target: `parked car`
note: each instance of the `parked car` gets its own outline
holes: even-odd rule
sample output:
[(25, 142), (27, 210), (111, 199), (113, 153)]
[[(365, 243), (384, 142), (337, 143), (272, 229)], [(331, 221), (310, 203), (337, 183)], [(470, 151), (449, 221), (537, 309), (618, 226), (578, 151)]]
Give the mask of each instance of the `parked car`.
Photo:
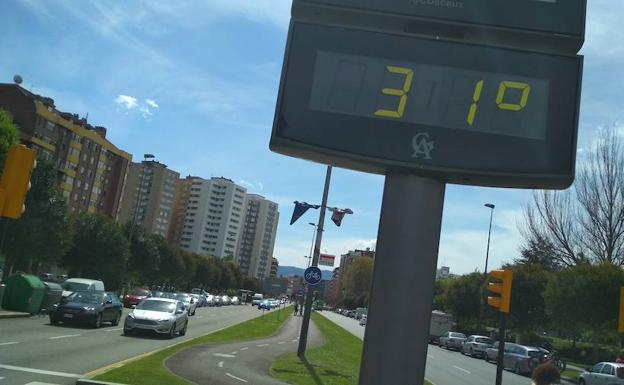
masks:
[(624, 384), (624, 364), (607, 362), (601, 362), (586, 370), (579, 376), (579, 385), (601, 385), (605, 384), (612, 385), (620, 385)]
[(433, 343), (439, 341), (439, 339), (443, 334), (452, 330), (453, 324), (452, 315), (437, 310), (433, 310), (430, 322), (430, 326), (429, 343)]
[(217, 295), (216, 294), (213, 298), (214, 304), (214, 306), (222, 306), (221, 299), (221, 297)]
[(61, 285), (63, 288), (63, 297), (67, 297), (72, 293), (78, 291), (98, 291), (102, 292), (105, 291), (104, 283), (100, 280), (96, 280), (80, 278), (71, 278), (64, 281)]
[(163, 297), (164, 293), (165, 292), (159, 291), (152, 291), (152, 297), (160, 298)]
[(195, 301), (197, 307), (201, 307), (205, 306), (204, 298), (202, 295), (198, 294), (191, 293), (190, 295), (192, 296)]
[(494, 345), (494, 341), (488, 337), (476, 335), (472, 335), (467, 338), (462, 347), (461, 352), (463, 354), (468, 354), (473, 357), (477, 356), (484, 357), (486, 353), (486, 349)]
[(188, 313), (183, 303), (177, 300), (162, 298), (148, 298), (140, 303), (125, 319), (123, 332), (125, 336), (137, 331), (148, 331), (166, 335), (170, 338), (174, 338), (177, 332), (182, 336), (186, 334), (188, 323)]
[(208, 294), (206, 298), (206, 302), (207, 306), (211, 306), (209, 307), (215, 306), (215, 296)]
[(445, 332), (439, 339), (439, 346), (448, 349), (454, 349), (459, 351), (462, 347), (463, 343), (466, 341), (466, 337), (463, 333), (455, 332)]
[(359, 324), (363, 326), (366, 325), (367, 321), (367, 314), (366, 316), (365, 314), (360, 317)]
[(76, 291), (66, 297), (62, 298), (60, 303), (51, 307), (49, 315), (51, 324), (56, 326), (59, 322), (68, 323), (83, 323), (90, 324), (96, 328), (100, 328), (103, 322), (110, 322), (114, 327), (118, 324), (120, 320), (122, 312), (122, 305), (114, 293), (110, 293), (91, 291)]
[(187, 311), (189, 316), (194, 316), (196, 311), (197, 305), (194, 298), (191, 295), (187, 293), (178, 293), (177, 292), (175, 300), (176, 299), (184, 304), (185, 308)]
[(270, 299), (269, 301), (271, 305), (271, 308), (275, 308), (279, 307), (279, 301), (276, 299)]
[(231, 298), (231, 304), (234, 305), (239, 305), (240, 303), (239, 297), (235, 296)]
[(487, 348), (485, 353), (484, 358), (486, 362), (497, 362), (498, 353), (499, 343), (497, 340), (496, 342), (494, 342), (492, 346)]
[(231, 304), (231, 300), (229, 296), (225, 295), (224, 294), (221, 298), (221, 304), (226, 306)]
[(533, 370), (538, 363), (541, 356), (547, 351), (544, 349), (533, 347), (506, 343), (504, 351), (503, 364), (503, 368), (512, 370), (517, 374), (531, 374)]
[(124, 307), (130, 308), (130, 307), (138, 305), (144, 299), (152, 296), (152, 293), (148, 289), (144, 288), (136, 288), (132, 290), (127, 294), (123, 298), (123, 303)]

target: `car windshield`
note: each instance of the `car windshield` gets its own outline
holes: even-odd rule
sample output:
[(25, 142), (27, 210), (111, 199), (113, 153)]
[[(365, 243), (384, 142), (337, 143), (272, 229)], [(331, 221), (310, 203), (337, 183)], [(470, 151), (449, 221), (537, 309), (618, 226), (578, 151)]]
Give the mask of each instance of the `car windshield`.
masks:
[(175, 298), (180, 301), (185, 302), (190, 302), (190, 301), (192, 297), (189, 295), (181, 294), (177, 294)]
[(66, 281), (61, 284), (64, 290), (71, 291), (75, 291), (88, 290), (90, 285), (86, 283), (74, 282), (70, 282)]
[(466, 335), (462, 333), (451, 333), (450, 337), (459, 338), (464, 338), (465, 340), (466, 336)]
[(545, 353), (539, 350), (530, 350), (530, 348), (527, 352), (529, 357), (539, 357)]
[(477, 337), (475, 340), (475, 342), (483, 344), (491, 345), (493, 344), (493, 340), (489, 339), (491, 338), (483, 337)]
[(75, 292), (67, 297), (66, 301), (76, 303), (90, 303), (88, 304), (102, 303), (104, 298), (104, 294), (100, 293), (86, 292)]
[(173, 313), (176, 308), (176, 304), (167, 301), (145, 300), (139, 304), (135, 309), (150, 311), (156, 311), (160, 312)]
[(134, 289), (130, 294), (134, 296), (147, 296), (149, 292), (147, 290), (139, 289)]

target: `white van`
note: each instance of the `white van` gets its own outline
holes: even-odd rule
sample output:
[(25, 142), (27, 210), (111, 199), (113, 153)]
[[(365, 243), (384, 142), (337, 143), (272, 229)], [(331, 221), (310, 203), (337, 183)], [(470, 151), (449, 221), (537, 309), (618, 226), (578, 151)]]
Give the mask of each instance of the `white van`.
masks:
[(255, 306), (259, 305), (263, 300), (264, 299), (263, 294), (256, 293), (252, 298), (252, 305)]
[(104, 291), (104, 283), (99, 280), (86, 279), (80, 278), (70, 278), (65, 281), (61, 284), (63, 291), (62, 295), (65, 297), (76, 291)]

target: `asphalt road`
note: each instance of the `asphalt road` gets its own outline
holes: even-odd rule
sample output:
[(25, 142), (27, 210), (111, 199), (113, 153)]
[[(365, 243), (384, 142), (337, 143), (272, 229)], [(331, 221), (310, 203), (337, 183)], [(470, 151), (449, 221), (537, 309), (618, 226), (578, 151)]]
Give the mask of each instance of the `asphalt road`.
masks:
[[(228, 306), (211, 308), (198, 308), (195, 316), (189, 317), (189, 326), (186, 336), (170, 340), (156, 336), (123, 336), (122, 330), (123, 322), (115, 327), (106, 324), (100, 329), (77, 326), (51, 326), (47, 317), (36, 316), (28, 318), (0, 319), (0, 385), (11, 385), (74, 384), (77, 378), (101, 368), (144, 353), (149, 352), (259, 316), (262, 312), (250, 306)], [(126, 308), (122, 320), (130, 310)]]
[[(269, 371), (274, 358), (284, 353), (293, 352), (297, 350), (302, 317), (292, 316), (275, 335), (268, 338), (218, 345), (208, 345), (198, 346), (183, 350), (166, 360), (165, 364), (170, 371), (179, 376), (187, 379), (196, 384), (227, 385), (240, 385), (246, 383), (252, 383), (256, 385), (279, 385), (284, 383), (270, 376)], [(312, 322), (310, 325), (307, 348), (313, 348), (319, 346), (323, 343), (323, 337)], [(201, 365), (196, 364), (201, 361)]]
[[(435, 385), (473, 385), (494, 384), (495, 380), (496, 366), (481, 359), (464, 356), (458, 352), (442, 349), (434, 345), (429, 345), (427, 357), (426, 372), (426, 377)], [(318, 313), (323, 315), (359, 338), (363, 340), (365, 328), (359, 325), (359, 321), (331, 312), (326, 311)], [(531, 383), (530, 378), (517, 375), (513, 373), (505, 371), (503, 374), (503, 379), (502, 383), (505, 385), (527, 385)]]

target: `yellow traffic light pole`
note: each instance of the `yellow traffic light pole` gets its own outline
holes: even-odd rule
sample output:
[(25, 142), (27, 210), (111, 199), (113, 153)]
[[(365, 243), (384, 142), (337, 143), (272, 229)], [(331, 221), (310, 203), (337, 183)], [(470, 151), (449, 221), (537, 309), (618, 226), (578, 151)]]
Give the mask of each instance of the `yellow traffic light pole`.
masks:
[[(4, 222), (2, 225), (2, 232), (0, 240), (0, 252), (2, 252), (8, 222), (8, 218), (19, 219), (25, 210), (24, 204), (27, 192), (30, 188), (30, 180), (33, 168), (36, 167), (36, 152), (33, 150), (22, 145), (15, 145), (10, 148), (7, 154), (2, 175), (0, 179), (0, 221)], [(4, 269), (3, 274), (8, 274), (8, 269)]]
[(488, 283), (488, 290), (496, 296), (488, 296), (487, 303), (491, 306), (497, 309), (500, 313), (499, 341), (497, 361), (496, 385), (502, 385), (503, 364), (507, 315), (510, 310), (513, 274), (511, 270), (497, 270), (489, 272), (490, 277), (498, 281)]

